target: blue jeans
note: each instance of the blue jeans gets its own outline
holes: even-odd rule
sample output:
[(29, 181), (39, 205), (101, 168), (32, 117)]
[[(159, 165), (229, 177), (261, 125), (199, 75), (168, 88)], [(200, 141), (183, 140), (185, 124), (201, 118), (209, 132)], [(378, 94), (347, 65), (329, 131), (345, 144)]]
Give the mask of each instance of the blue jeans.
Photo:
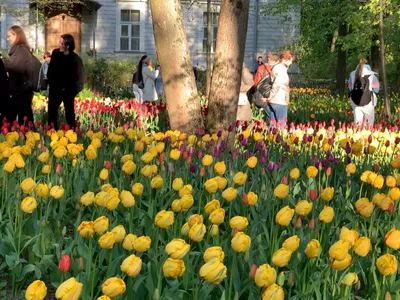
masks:
[(270, 126), (284, 127), (286, 126), (287, 116), (287, 105), (276, 104), (270, 103), (264, 109), (266, 123)]

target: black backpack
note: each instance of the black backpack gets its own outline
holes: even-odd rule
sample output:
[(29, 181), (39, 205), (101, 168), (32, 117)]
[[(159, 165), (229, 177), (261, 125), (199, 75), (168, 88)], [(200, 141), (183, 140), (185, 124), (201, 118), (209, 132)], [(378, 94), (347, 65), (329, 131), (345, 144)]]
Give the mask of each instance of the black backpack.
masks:
[(47, 89), (47, 85), (45, 80), (44, 77), (43, 67), (40, 61), (32, 54), (30, 58), (27, 62), (26, 74), (27, 76), (27, 83), (28, 87), (31, 91), (38, 92), (42, 91)]
[(350, 92), (350, 97), (353, 102), (358, 106), (363, 106), (367, 105), (371, 101), (372, 95), (372, 94), (369, 90), (369, 82), (368, 77), (360, 78), (356, 80), (355, 80), (353, 88)]
[(256, 88), (256, 92), (255, 103), (258, 108), (263, 108), (267, 106), (267, 103), (263, 102), (261, 98), (269, 98), (273, 85), (274, 81), (272, 81), (271, 76), (272, 71), (275, 66), (276, 65), (274, 65), (269, 73), (266, 73), (266, 68), (264, 64), (265, 71), (264, 69), (264, 74), (263, 78), (259, 81)]

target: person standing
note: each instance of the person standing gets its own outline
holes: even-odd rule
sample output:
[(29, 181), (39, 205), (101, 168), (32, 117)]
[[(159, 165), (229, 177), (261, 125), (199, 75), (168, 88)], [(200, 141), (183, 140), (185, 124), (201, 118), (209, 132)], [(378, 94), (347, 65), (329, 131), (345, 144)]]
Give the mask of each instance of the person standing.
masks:
[(143, 60), (143, 65), (142, 70), (144, 87), (143, 92), (143, 100), (153, 102), (158, 100), (158, 96), (156, 90), (155, 81), (159, 75), (159, 71), (157, 67), (157, 65), (155, 70), (153, 70), (152, 61), (149, 56)]
[(376, 73), (372, 71), (366, 59), (362, 58), (354, 71), (350, 73), (350, 77), (348, 83), (350, 94), (350, 103), (353, 110), (354, 120), (354, 124), (356, 128), (365, 127), (374, 127), (375, 107), (377, 103), (377, 98), (376, 93), (378, 93), (380, 88), (379, 81), (376, 76)]
[(9, 87), (10, 99), (5, 103), (4, 110), (4, 114), (8, 122), (12, 122), (17, 119), (20, 125), (27, 124), (34, 121), (32, 107), (33, 92), (29, 87), (27, 80), (27, 65), (30, 60), (32, 55), (24, 32), (20, 26), (11, 26), (7, 33), (7, 40), (11, 47), (9, 54), (9, 58), (4, 61), (5, 70), (8, 72), (9, 78)]
[(263, 64), (260, 65), (257, 70), (254, 79), (254, 86), (256, 87), (260, 80), (265, 76), (270, 73), (271, 70), (273, 66), (279, 62), (279, 58), (276, 52), (268, 52), (267, 55), (267, 63)]
[(251, 105), (248, 98), (247, 93), (247, 92), (253, 85), (253, 77), (249, 70), (245, 64), (243, 64), (242, 70), (240, 90), (238, 106), (237, 115), (236, 119), (239, 121), (246, 122), (250, 122), (252, 119), (252, 112)]
[(59, 48), (54, 50), (51, 56), (51, 61), (48, 69), (47, 76), (50, 90), (49, 91), (48, 120), (49, 126), (53, 125), (55, 129), (58, 129), (58, 111), (61, 104), (63, 101), (67, 123), (71, 128), (75, 128), (75, 120), (74, 101), (77, 94), (83, 89), (85, 77), (84, 66), (81, 58), (74, 52), (75, 48), (75, 41), (72, 35), (68, 34), (63, 34), (59, 40)]
[[(50, 52), (46, 51), (43, 57), (44, 61), (42, 65), (43, 75), (44, 75), (44, 79), (46, 82), (46, 84), (48, 79), (47, 76), (48, 68), (51, 60), (51, 56)], [(47, 95), (49, 95), (49, 88), (47, 83)]]
[(289, 103), (289, 94), (290, 90), (289, 86), (290, 80), (288, 75), (287, 70), (291, 65), (295, 57), (290, 50), (285, 50), (280, 56), (280, 63), (274, 65), (271, 71), (271, 75), (272, 87), (269, 99), (263, 98), (263, 101), (267, 103), (266, 107), (264, 109), (266, 121), (270, 126), (274, 126), (282, 128), (286, 126), (287, 118), (287, 107)]
[(260, 66), (263, 65), (263, 58), (262, 56), (258, 56), (254, 69), (254, 73), (255, 75), (257, 71)]
[(143, 90), (142, 90), (144, 87), (142, 70), (143, 60), (147, 58), (147, 55), (143, 55), (140, 59), (136, 68), (136, 72), (134, 72), (132, 80), (132, 86), (135, 99), (139, 101), (141, 103), (143, 103)]
[(9, 93), (9, 84), (8, 75), (7, 75), (3, 61), (0, 58), (0, 109), (1, 119), (3, 119), (5, 111), (4, 112), (5, 104), (9, 102), (10, 102)]

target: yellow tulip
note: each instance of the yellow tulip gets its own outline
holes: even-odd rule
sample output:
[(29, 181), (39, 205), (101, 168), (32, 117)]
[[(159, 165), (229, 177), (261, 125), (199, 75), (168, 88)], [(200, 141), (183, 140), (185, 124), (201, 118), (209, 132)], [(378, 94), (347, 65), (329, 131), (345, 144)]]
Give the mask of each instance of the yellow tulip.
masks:
[(27, 197), (23, 199), (20, 206), (21, 210), (25, 212), (26, 213), (30, 214), (35, 210), (37, 206), (37, 202), (35, 198), (31, 197)]
[[(89, 145), (86, 151), (85, 150), (85, 155), (88, 160), (93, 160), (97, 157), (97, 153), (96, 149), (93, 145)], [(56, 153), (53, 154), (56, 155)], [(66, 148), (65, 151), (66, 153)]]
[(342, 260), (337, 260), (331, 257), (330, 260), (332, 268), (339, 271), (342, 271), (349, 267), (351, 265), (352, 259), (351, 255), (347, 253), (344, 259)]
[(227, 202), (231, 202), (232, 201), (236, 198), (238, 193), (236, 189), (232, 187), (229, 187), (222, 192), (222, 196)]
[(398, 201), (400, 198), (400, 189), (398, 187), (394, 187), (389, 190), (388, 196), (394, 201)]
[(176, 161), (179, 160), (180, 156), (180, 151), (176, 149), (172, 149), (170, 152), (170, 158)]
[(226, 277), (227, 269), (225, 265), (220, 261), (221, 260), (217, 258), (209, 261), (203, 265), (200, 269), (200, 277), (209, 282), (214, 284), (218, 284), (223, 281)]
[(115, 237), (113, 232), (106, 232), (99, 238), (98, 243), (99, 244), (101, 248), (106, 249), (112, 249), (114, 245), (115, 241)]
[(114, 233), (114, 239), (116, 243), (119, 243), (123, 241), (126, 235), (126, 231), (123, 225), (119, 225), (115, 227), (114, 227), (111, 232)]
[(205, 205), (204, 209), (206, 213), (206, 214), (210, 215), (213, 211), (219, 208), (220, 208), (220, 202), (217, 200), (215, 199), (209, 202)]
[(106, 198), (106, 203), (105, 208), (106, 206), (107, 210), (111, 211), (115, 210), (118, 206), (119, 202), (120, 204), (120, 198), (119, 200), (118, 194), (112, 193), (108, 193), (107, 197)]
[(184, 240), (176, 238), (175, 238), (167, 244), (165, 248), (165, 251), (171, 258), (176, 259), (183, 259), (190, 250), (190, 245), (185, 242)]
[(181, 234), (185, 236), (188, 235), (190, 228), (188, 223), (187, 222), (182, 226), (181, 230)]
[(309, 259), (315, 258), (319, 256), (320, 252), (320, 244), (318, 240), (314, 239), (307, 244), (305, 251), (305, 253)]
[(356, 273), (352, 272), (351, 273), (347, 273), (342, 280), (341, 283), (345, 285), (350, 286), (358, 282), (358, 277)]
[(298, 248), (300, 244), (300, 238), (296, 235), (294, 235), (288, 238), (283, 242), (282, 247), (292, 252), (295, 252)]
[(329, 250), (329, 256), (334, 259), (340, 261), (344, 260), (348, 254), (348, 251), (351, 247), (350, 243), (348, 241), (344, 240), (341, 239), (332, 245)]
[(47, 197), (49, 193), (49, 188), (47, 184), (38, 184), (35, 190), (36, 195), (41, 198), (43, 199)]
[(285, 206), (278, 212), (275, 218), (276, 223), (277, 223), (282, 226), (288, 226), (292, 219), (294, 214), (295, 210), (290, 208), (289, 206)]
[(100, 173), (99, 176), (100, 179), (102, 180), (106, 180), (108, 178), (109, 174), (108, 170), (105, 168), (103, 168)]
[(249, 192), (247, 195), (248, 203), (248, 205), (252, 206), (256, 204), (258, 200), (258, 195), (253, 192)]
[(134, 197), (130, 191), (123, 190), (120, 194), (119, 196), (123, 206), (126, 208), (133, 207), (135, 205), (135, 201)]
[(95, 232), (93, 228), (93, 222), (89, 221), (83, 221), (78, 227), (77, 229), (80, 235), (84, 238), (93, 238)]
[(354, 246), (355, 242), (358, 240), (359, 236), (358, 232), (354, 230), (351, 230), (344, 226), (343, 226), (340, 233), (340, 239), (346, 241), (350, 244), (351, 247)]
[(82, 197), (80, 199), (80, 203), (84, 205), (84, 206), (88, 206), (92, 204), (94, 200), (94, 193), (92, 192), (87, 192), (86, 194), (82, 195)]
[(356, 210), (360, 215), (365, 217), (369, 217), (372, 215), (374, 208), (374, 203), (370, 202), (369, 201), (367, 198), (360, 198), (355, 204)]
[(33, 190), (35, 186), (35, 183), (33, 179), (31, 178), (27, 178), (21, 182), (20, 187), (23, 193), (26, 194), (30, 194)]
[(50, 196), (57, 200), (61, 198), (64, 194), (64, 190), (62, 186), (56, 186), (58, 185), (54, 186), (50, 189)]
[(210, 178), (212, 179), (208, 179), (204, 184), (204, 188), (205, 188), (207, 192), (212, 193), (216, 193), (218, 189), (218, 181), (214, 178)]
[(133, 161), (133, 155), (131, 154), (127, 154), (121, 157), (121, 162), (124, 163), (125, 163), (130, 160), (131, 161)]
[(194, 214), (192, 215), (188, 218), (188, 222), (186, 222), (190, 225), (188, 226), (191, 227), (196, 224), (202, 224), (203, 222), (203, 216), (198, 214)]
[(302, 216), (306, 216), (311, 212), (313, 205), (312, 203), (307, 201), (308, 200), (302, 200), (298, 202), (295, 207), (295, 211), (298, 215)]
[(373, 186), (378, 189), (381, 189), (382, 188), (384, 183), (384, 179), (382, 175), (378, 175), (375, 179), (373, 183)]
[(324, 209), (320, 212), (319, 216), (319, 220), (324, 223), (329, 223), (333, 220), (335, 213), (333, 208), (328, 206), (324, 206)]
[[(44, 165), (42, 168), (42, 173), (45, 174), (49, 174), (51, 171), (51, 166), (49, 165)], [(4, 166), (5, 168), (8, 163)]]
[(297, 180), (300, 176), (300, 172), (298, 168), (293, 168), (290, 172), (290, 177), (295, 180)]
[(276, 275), (276, 270), (269, 265), (270, 264), (263, 264), (257, 268), (254, 279), (257, 286), (261, 288), (266, 288), (270, 286), (276, 282), (277, 274)]
[(400, 248), (400, 231), (393, 228), (388, 232), (387, 233), (384, 238), (384, 241), (387, 246), (395, 250), (399, 250)]
[(140, 236), (134, 240), (133, 245), (134, 250), (138, 252), (145, 252), (150, 248), (151, 244), (151, 238), (147, 236)]
[(314, 166), (309, 166), (306, 170), (306, 174), (308, 178), (314, 178), (316, 177), (318, 173), (318, 169)]
[(179, 177), (180, 178), (175, 178), (172, 183), (172, 187), (174, 190), (179, 192), (179, 191), (184, 185), (183, 179)]
[(275, 197), (282, 199), (284, 199), (288, 196), (289, 190), (289, 186), (281, 183), (274, 189), (274, 193)]
[(247, 235), (242, 232), (237, 232), (233, 237), (231, 241), (231, 245), (232, 249), (236, 252), (245, 252), (250, 248), (251, 242), (251, 238)]
[(233, 182), (237, 185), (242, 185), (246, 182), (247, 178), (247, 174), (246, 174), (242, 172), (238, 172), (234, 175), (233, 180)]
[(214, 165), (214, 169), (215, 173), (217, 173), (219, 175), (223, 175), (225, 173), (226, 169), (226, 167), (225, 162), (221, 161), (223, 162), (218, 162)]
[(272, 257), (272, 262), (275, 266), (282, 267), (286, 266), (290, 261), (292, 253), (292, 252), (284, 248), (281, 248), (274, 253)]
[(358, 239), (354, 246), (354, 251), (358, 256), (365, 257), (369, 252), (371, 247), (371, 243), (369, 238), (367, 237), (362, 237)]
[(231, 228), (233, 229), (237, 228), (237, 230), (242, 231), (248, 226), (248, 221), (246, 217), (236, 216), (232, 218), (231, 218), (229, 222)]
[(257, 166), (257, 157), (253, 156), (251, 157), (249, 157), (246, 162), (246, 166), (247, 166), (252, 169), (255, 168), (256, 164)]
[(140, 272), (142, 267), (142, 262), (141, 258), (138, 257), (133, 254), (129, 256), (122, 262), (122, 263), (120, 267), (121, 271), (128, 275), (129, 277), (133, 278), (137, 276)]
[(211, 237), (216, 237), (219, 233), (219, 229), (218, 225), (213, 224), (211, 227), (210, 234)]
[(395, 256), (390, 254), (385, 254), (381, 256), (376, 260), (376, 265), (380, 273), (384, 276), (389, 276), (397, 272), (397, 261)]
[(223, 261), (225, 256), (223, 251), (221, 247), (219, 246), (214, 246), (206, 249), (203, 256), (204, 260), (206, 263), (214, 259), (217, 259), (221, 261), (221, 262)]
[(217, 181), (219, 191), (220, 190), (224, 190), (226, 187), (228, 182), (226, 178), (220, 176), (216, 176), (215, 178)]
[(346, 167), (346, 172), (349, 174), (354, 174), (356, 171), (356, 167), (354, 163), (349, 163), (351, 164), (347, 164)]
[(125, 174), (129, 175), (131, 175), (135, 172), (136, 168), (136, 165), (132, 160), (127, 160), (124, 164), (123, 163), (122, 170)]
[(107, 217), (103, 216), (102, 216), (98, 218), (93, 222), (93, 229), (97, 234), (101, 235), (108, 230), (109, 224), (109, 220)]
[(183, 261), (179, 259), (167, 258), (167, 259), (164, 263), (162, 269), (163, 267), (163, 272), (165, 277), (177, 278), (181, 276), (182, 276), (185, 271), (185, 265)]
[(212, 164), (213, 160), (212, 156), (208, 154), (206, 154), (202, 159), (202, 165), (205, 166), (210, 166)]
[(128, 234), (125, 238), (122, 244), (123, 248), (128, 251), (132, 251), (134, 248), (134, 242), (137, 238), (137, 236), (133, 234)]
[(323, 190), (322, 190), (321, 194), (321, 198), (326, 202), (328, 202), (332, 200), (334, 195), (334, 188), (332, 187), (328, 187)]
[(83, 284), (79, 282), (73, 277), (72, 277), (62, 283), (57, 289), (55, 294), (55, 298), (58, 300), (77, 300), (80, 298), (82, 291)]
[[(53, 154), (55, 157), (60, 159), (61, 158), (67, 155), (68, 152), (65, 146), (60, 145), (54, 150)], [(95, 150), (90, 149), (90, 150), (88, 149), (86, 153), (89, 153), (85, 155), (88, 159), (89, 160), (94, 159), (97, 155), (95, 151)], [(93, 158), (90, 159), (89, 157), (93, 157)], [(94, 154), (94, 157), (93, 156)]]
[(48, 161), (49, 157), (49, 153), (47, 152), (42, 152), (37, 158), (40, 162), (45, 163)]
[(285, 297), (283, 289), (278, 285), (274, 283), (265, 290), (262, 296), (262, 300), (284, 300)]
[(25, 295), (25, 299), (28, 300), (44, 300), (47, 294), (47, 288), (44, 282), (39, 280), (36, 280), (30, 284), (26, 290)]
[(143, 192), (144, 188), (143, 184), (139, 183), (135, 183), (132, 187), (132, 193), (137, 196), (141, 196)]
[(126, 290), (126, 284), (121, 278), (113, 277), (108, 279), (102, 284), (102, 290), (103, 294), (109, 296), (107, 297), (114, 298), (120, 296), (124, 294)]
[(15, 169), (15, 162), (10, 160), (9, 159), (3, 167), (3, 170), (8, 173), (12, 173)]
[(163, 180), (162, 176), (158, 175), (152, 179), (151, 182), (151, 187), (154, 189), (159, 189), (161, 188), (163, 184)]
[(111, 300), (111, 298), (105, 295), (103, 295), (99, 297), (98, 296), (97, 300)]
[(203, 224), (195, 224), (191, 227), (190, 228), (189, 233), (189, 237), (192, 241), (196, 242), (200, 242), (203, 238), (206, 232), (206, 226)]
[(386, 186), (390, 187), (391, 188), (395, 187), (397, 183), (396, 178), (392, 176), (387, 176), (386, 179)]
[(190, 194), (184, 194), (180, 200), (180, 207), (182, 212), (188, 211), (193, 205), (194, 203), (194, 199), (192, 195)]
[(151, 162), (154, 159), (155, 155), (151, 154), (153, 153), (147, 152), (141, 156), (141, 160), (145, 163), (147, 164)]
[(174, 213), (171, 211), (161, 210), (155, 217), (155, 219), (154, 224), (159, 227), (163, 229), (165, 229), (172, 225), (174, 222)]

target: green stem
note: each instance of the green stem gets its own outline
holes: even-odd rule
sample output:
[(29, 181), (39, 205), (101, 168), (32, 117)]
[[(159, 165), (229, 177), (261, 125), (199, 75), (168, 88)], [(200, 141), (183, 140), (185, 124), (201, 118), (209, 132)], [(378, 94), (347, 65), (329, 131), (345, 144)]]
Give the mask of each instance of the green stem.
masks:
[(232, 251), (233, 253), (231, 268), (230, 272), (229, 287), (228, 291), (228, 295), (227, 299), (232, 299), (231, 296), (232, 292), (233, 276), (233, 270), (236, 263), (236, 252)]

